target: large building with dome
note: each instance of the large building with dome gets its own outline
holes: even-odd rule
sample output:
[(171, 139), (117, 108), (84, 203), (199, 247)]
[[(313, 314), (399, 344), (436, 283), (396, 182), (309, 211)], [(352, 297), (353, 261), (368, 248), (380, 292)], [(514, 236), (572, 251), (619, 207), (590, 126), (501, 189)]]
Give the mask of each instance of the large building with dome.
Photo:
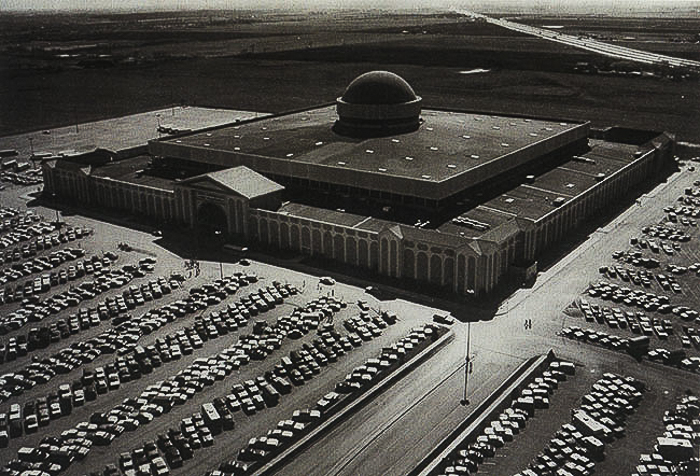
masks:
[(404, 79), (387, 71), (372, 71), (354, 79), (334, 104), (249, 120), (154, 140), (148, 143), (148, 153), (134, 156), (105, 150), (43, 163), (45, 193), (116, 211), (147, 216), (164, 224), (182, 225), (204, 234), (215, 233), (233, 243), (280, 249), (323, 257), (388, 277), (428, 283), (461, 294), (479, 295), (492, 291), (506, 276), (527, 277), (536, 272), (539, 256), (586, 221), (654, 175), (673, 157), (674, 140), (666, 133), (615, 128), (593, 130), (587, 122), (428, 108)]

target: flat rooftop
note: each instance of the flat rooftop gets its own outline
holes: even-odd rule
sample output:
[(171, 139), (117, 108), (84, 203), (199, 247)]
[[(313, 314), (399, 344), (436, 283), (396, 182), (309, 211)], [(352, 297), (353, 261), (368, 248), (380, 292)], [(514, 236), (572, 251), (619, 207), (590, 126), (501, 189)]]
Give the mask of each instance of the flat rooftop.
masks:
[[(573, 156), (561, 165), (538, 176), (530, 183), (523, 183), (487, 200), (437, 227), (442, 233), (455, 234), (466, 237), (477, 238), (494, 230), (515, 218), (537, 221), (566, 202), (587, 191), (598, 183), (597, 177), (601, 174), (608, 176), (623, 168), (635, 159), (634, 153), (639, 150), (639, 146), (589, 139), (590, 151), (584, 154)], [(558, 198), (562, 199), (559, 206), (553, 202)]]
[[(531, 182), (522, 184), (482, 204), (483, 207), (515, 215), (521, 218), (537, 221), (552, 211), (573, 198), (584, 193), (598, 183), (597, 174), (611, 175), (635, 160), (634, 153), (639, 150), (639, 146), (595, 140), (590, 140), (589, 144), (591, 148), (589, 152), (573, 157), (558, 167), (552, 169), (537, 177)], [(558, 206), (553, 201), (559, 198), (563, 199)]]
[(198, 107), (178, 107), (156, 110), (109, 119), (56, 128), (45, 131), (37, 131), (0, 138), (0, 150), (13, 149), (18, 151), (18, 157), (12, 157), (22, 161), (29, 160), (32, 148), (36, 154), (43, 152), (57, 155), (62, 152), (71, 153), (87, 152), (99, 148), (118, 151), (146, 145), (148, 141), (159, 137), (158, 124), (167, 125), (181, 130), (188, 129), (194, 130), (226, 124), (233, 123), (237, 120), (245, 120), (267, 115), (263, 113)]
[[(417, 131), (385, 137), (358, 139), (337, 134), (331, 129), (337, 117), (335, 106), (320, 108), (248, 122), (161, 141), (155, 145), (157, 154), (217, 164), (223, 166), (246, 165), (262, 173), (294, 177), (419, 196), (425, 192), (429, 198), (443, 198), (510, 168), (587, 135), (587, 125), (536, 119), (447, 111), (423, 110), (421, 116), (424, 122)], [(443, 192), (429, 193), (430, 185), (450, 182), (458, 176), (467, 179)], [(527, 150), (543, 143), (550, 144), (548, 150), (537, 149), (538, 153)], [(576, 130), (573, 135), (561, 136)]]
[(334, 225), (338, 225), (355, 228), (362, 231), (378, 232), (385, 227), (393, 225), (396, 223), (373, 217), (327, 209), (293, 202), (286, 202), (276, 213), (285, 214), (294, 217), (304, 218), (316, 221), (319, 221)]
[(147, 168), (151, 161), (151, 157), (147, 155), (141, 155), (105, 164), (104, 165), (92, 168), (92, 175), (96, 177), (103, 177), (123, 182), (171, 191), (173, 190), (175, 181), (170, 178), (162, 177), (148, 173), (142, 173), (143, 170)]

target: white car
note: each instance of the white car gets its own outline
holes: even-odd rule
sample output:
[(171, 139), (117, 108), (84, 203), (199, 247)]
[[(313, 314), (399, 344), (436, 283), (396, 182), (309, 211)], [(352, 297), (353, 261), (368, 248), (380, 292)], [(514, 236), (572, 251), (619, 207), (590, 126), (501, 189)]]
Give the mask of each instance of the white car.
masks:
[(334, 285), (336, 282), (333, 278), (326, 276), (322, 277), (319, 280), (321, 284), (330, 285)]

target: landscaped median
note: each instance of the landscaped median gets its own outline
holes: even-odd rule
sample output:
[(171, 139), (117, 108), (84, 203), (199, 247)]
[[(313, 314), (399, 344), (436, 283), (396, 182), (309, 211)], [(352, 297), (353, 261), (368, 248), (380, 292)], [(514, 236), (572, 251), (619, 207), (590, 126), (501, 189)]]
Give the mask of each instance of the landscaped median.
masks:
[[(454, 337), (453, 331), (441, 325), (428, 324), (416, 329), (393, 346), (385, 348), (380, 357), (376, 359), (370, 359), (367, 365), (361, 367), (377, 369), (377, 374), (373, 381), (368, 381), (355, 389), (347, 389), (347, 393), (337, 392), (332, 392), (335, 398), (334, 404), (326, 406), (327, 399), (323, 397), (316, 408), (327, 407), (320, 413), (318, 425), (307, 434), (256, 471), (255, 475), (264, 475), (273, 474), (329, 431), (332, 427), (348, 418), (370, 401), (430, 357), (440, 348)], [(403, 348), (410, 347), (407, 351), (407, 360), (402, 359), (384, 366), (381, 362), (388, 362), (384, 357), (391, 355), (397, 346)], [(336, 388), (343, 388), (356, 379), (353, 372), (347, 376), (344, 382), (338, 384)], [(425, 334), (422, 339), (413, 336), (419, 333)], [(376, 367), (375, 361), (379, 363)], [(361, 370), (356, 373), (361, 374)]]

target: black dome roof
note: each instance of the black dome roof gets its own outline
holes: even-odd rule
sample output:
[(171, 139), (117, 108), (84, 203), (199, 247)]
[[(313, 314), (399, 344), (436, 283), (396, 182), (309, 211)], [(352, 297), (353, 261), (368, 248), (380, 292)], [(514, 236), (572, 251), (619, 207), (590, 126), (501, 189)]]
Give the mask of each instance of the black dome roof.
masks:
[(401, 77), (393, 73), (386, 71), (373, 71), (361, 75), (352, 81), (341, 98), (344, 102), (352, 104), (399, 104), (414, 101), (418, 98), (411, 86)]

